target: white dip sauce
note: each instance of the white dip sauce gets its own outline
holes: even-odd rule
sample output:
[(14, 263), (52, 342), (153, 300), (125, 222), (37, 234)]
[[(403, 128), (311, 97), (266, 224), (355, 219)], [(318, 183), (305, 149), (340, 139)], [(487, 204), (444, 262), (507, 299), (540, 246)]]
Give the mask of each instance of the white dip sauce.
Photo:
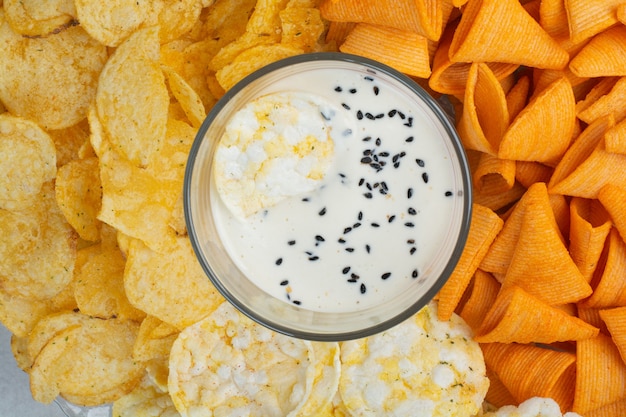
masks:
[(333, 312), (361, 310), (393, 298), (421, 280), (438, 255), (446, 238), (458, 190), (454, 188), (453, 165), (441, 131), (430, 116), (407, 95), (370, 74), (344, 70), (313, 70), (305, 86), (289, 79), (272, 87), (273, 92), (250, 103), (231, 118), (216, 152), (212, 189), (212, 210), (220, 238), (234, 262), (253, 283), (277, 298), (310, 310)]

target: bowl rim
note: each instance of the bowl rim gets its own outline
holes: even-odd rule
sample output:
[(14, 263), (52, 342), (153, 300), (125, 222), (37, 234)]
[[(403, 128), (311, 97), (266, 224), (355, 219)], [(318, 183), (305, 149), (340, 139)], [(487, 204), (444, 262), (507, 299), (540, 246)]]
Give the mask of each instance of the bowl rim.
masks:
[[(247, 317), (271, 330), (291, 337), (313, 341), (336, 342), (363, 338), (391, 328), (412, 316), (429, 303), (449, 279), (459, 260), (467, 241), (472, 213), (473, 196), (468, 158), (458, 133), (453, 123), (453, 119), (425, 89), (407, 75), (383, 63), (361, 56), (339, 52), (312, 52), (284, 58), (266, 65), (243, 78), (225, 93), (212, 107), (197, 132), (189, 153), (185, 170), (183, 189), (184, 215), (188, 236), (197, 259), (208, 278), (226, 300)], [(216, 275), (201, 249), (202, 244), (194, 226), (194, 219), (191, 206), (191, 182), (199, 151), (210, 126), (228, 102), (238, 95), (251, 82), (284, 67), (316, 61), (345, 62), (358, 65), (377, 72), (383, 73), (393, 78), (422, 100), (441, 124), (453, 148), (459, 167), (463, 189), (463, 209), (457, 239), (444, 268), (426, 292), (406, 309), (387, 319), (372, 325), (364, 326), (354, 330), (334, 332), (330, 330), (324, 333), (298, 330), (265, 318), (264, 315), (250, 308), (231, 293), (223, 284), (221, 279)]]

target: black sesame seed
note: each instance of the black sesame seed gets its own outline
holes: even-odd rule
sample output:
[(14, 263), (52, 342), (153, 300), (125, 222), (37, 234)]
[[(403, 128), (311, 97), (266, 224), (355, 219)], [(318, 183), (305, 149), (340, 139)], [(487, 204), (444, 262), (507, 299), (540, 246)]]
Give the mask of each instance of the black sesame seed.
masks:
[(369, 156), (364, 156), (366, 157), (361, 158), (360, 162), (364, 164), (368, 164), (372, 162), (372, 158)]
[(412, 255), (416, 252), (417, 248), (413, 247), (412, 247), (409, 252), (410, 252), (411, 256)]
[(407, 191), (407, 198), (411, 198), (413, 195), (413, 190), (412, 188), (408, 188)]
[(289, 284), (289, 281), (288, 280), (284, 280), (280, 282), (281, 287), (282, 286), (285, 286)]
[(367, 289), (366, 288), (365, 284), (361, 283), (360, 288), (360, 290), (361, 294), (365, 294)]
[(407, 227), (410, 227), (411, 228), (415, 226), (414, 223), (410, 222), (406, 222), (403, 224)]
[(359, 275), (355, 273), (351, 273), (351, 278), (359, 280), (357, 279), (360, 279), (360, 276)]
[(377, 228), (381, 226), (378, 224), (379, 223), (373, 222), (371, 223), (371, 227)]
[(350, 106), (347, 104), (345, 103), (343, 103), (341, 104), (344, 109), (349, 110), (350, 110)]
[(390, 272), (386, 272), (381, 275), (381, 279), (385, 280), (388, 279), (391, 275), (391, 273)]
[(371, 184), (370, 183), (366, 183), (366, 188), (371, 191), (373, 188)]
[(415, 244), (415, 240), (413, 239), (408, 239), (407, 242), (407, 244)]
[(289, 242), (288, 240), (288, 245), (291, 246), (295, 245), (296, 243), (296, 241), (294, 240), (290, 240)]
[(380, 113), (376, 115), (375, 114), (375, 119), (380, 119), (384, 117), (384, 113)]
[(293, 300), (293, 304), (297, 305), (301, 305), (301, 301), (297, 300)]
[(371, 249), (370, 245), (368, 244), (366, 244), (365, 247), (366, 252), (369, 253), (370, 253)]
[(371, 192), (367, 192), (363, 194), (365, 198), (366, 197), (368, 199), (369, 199), (373, 198), (373, 194)]
[(364, 79), (368, 81), (374, 81), (374, 78), (373, 78), (369, 76), (365, 76)]
[(315, 256), (311, 256), (307, 259), (310, 261), (315, 261), (319, 260), (319, 256), (317, 256), (313, 255)]
[(343, 92), (342, 87), (338, 86), (333, 89), (337, 92), (342, 92), (342, 90)]
[(382, 181), (381, 184), (381, 188), (385, 190), (388, 190), (388, 187), (385, 181)]
[(325, 215), (327, 211), (326, 207), (323, 207), (318, 213), (318, 215), (323, 216)]
[(396, 162), (393, 164), (394, 168), (399, 168), (400, 164), (400, 162)]
[(414, 138), (415, 137), (412, 136), (408, 137), (406, 140), (405, 138), (405, 142), (409, 143), (413, 142)]
[(362, 120), (363, 118), (363, 114), (361, 110), (358, 110), (356, 114), (356, 116), (358, 120)]
[(379, 93), (379, 88), (376, 86), (374, 86), (373, 89), (375, 95), (378, 95)]
[(307, 202), (311, 200), (307, 197), (303, 198), (302, 199), (303, 202)]
[(347, 247), (345, 250), (350, 253), (354, 252), (354, 248), (350, 247)]
[(388, 153), (390, 152), (384, 151), (382, 152), (381, 152), (378, 154), (380, 158), (381, 157), (387, 157), (391, 154)]
[(368, 112), (366, 112), (365, 115), (366, 118), (370, 120), (374, 120), (375, 118), (376, 117), (372, 114)]
[(372, 155), (372, 150), (368, 149), (367, 149), (363, 151), (363, 155), (365, 156), (369, 156)]
[(361, 226), (361, 223), (360, 222), (356, 222), (353, 226), (354, 230), (355, 229)]
[(323, 120), (330, 121), (332, 117), (332, 114), (328, 115), (323, 112), (320, 112), (321, 116), (325, 119)]
[(352, 283), (356, 283), (357, 281), (356, 279), (352, 278), (351, 278), (347, 280), (347, 282)]
[(343, 274), (347, 274), (350, 271), (351, 267), (349, 266), (345, 267), (344, 267), (342, 271)]
[(388, 222), (391, 223), (395, 220), (396, 216), (395, 215), (391, 215), (388, 219)]
[(276, 265), (280, 266), (282, 264), (283, 260), (283, 258), (278, 258), (275, 262)]
[(323, 242), (325, 241), (324, 237), (320, 235), (316, 235), (315, 238), (316, 241), (319, 242)]
[(377, 146), (380, 146), (382, 142), (380, 138), (377, 138), (375, 142)]
[(415, 208), (409, 207), (407, 211), (410, 215), (416, 215), (417, 213), (418, 212), (414, 209)]
[(362, 186), (363, 185), (365, 181), (364, 178), (361, 178), (358, 183), (359, 186)]
[(424, 183), (428, 183), (429, 179), (429, 177), (427, 173), (425, 172), (423, 173), (422, 174), (422, 178), (424, 182)]
[(406, 123), (403, 124), (408, 127), (412, 127), (413, 123), (413, 117), (409, 117)]
[(412, 278), (417, 278), (419, 274), (417, 269), (414, 269), (412, 272)]
[(394, 117), (396, 115), (397, 111), (398, 110), (392, 109), (394, 110), (390, 110), (388, 113), (388, 117)]
[(380, 171), (382, 168), (381, 164), (379, 163), (371, 163), (370, 166), (372, 168), (376, 170), (376, 171)]
[(345, 227), (343, 233), (345, 234), (349, 233), (352, 229), (352, 227)]
[(362, 141), (367, 142), (371, 140), (373, 138), (370, 136), (366, 136), (368, 137), (364, 137), (362, 140)]
[(339, 237), (338, 242), (342, 244), (346, 243), (346, 240), (342, 238), (340, 238)]
[(401, 119), (405, 119), (407, 117), (400, 111), (398, 111), (398, 115), (399, 115)]
[(358, 215), (357, 217), (360, 222), (363, 218), (363, 214), (362, 211), (359, 211)]
[(395, 162), (397, 162), (399, 160), (400, 156), (400, 154), (396, 154), (392, 157), (392, 161)]
[(451, 191), (446, 191), (444, 195), (447, 197), (449, 197), (453, 195), (453, 192)]
[(421, 159), (417, 158), (419, 159), (415, 159), (415, 161), (419, 167), (423, 167), (425, 166), (425, 162)]
[(352, 88), (348, 91), (352, 94), (354, 94), (358, 91), (357, 90), (356, 88)]

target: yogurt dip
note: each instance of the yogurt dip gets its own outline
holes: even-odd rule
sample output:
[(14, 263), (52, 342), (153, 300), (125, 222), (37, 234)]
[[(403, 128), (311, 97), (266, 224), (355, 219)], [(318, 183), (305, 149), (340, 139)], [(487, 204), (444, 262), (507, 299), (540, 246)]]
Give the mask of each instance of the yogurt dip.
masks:
[(450, 225), (464, 191), (455, 175), (455, 166), (450, 149), (427, 107), (416, 104), (415, 98), (371, 72), (357, 72), (346, 69), (317, 68), (307, 71), (306, 77), (284, 77), (272, 83), (271, 87), (238, 110), (227, 122), (214, 156), (211, 186), (211, 209), (216, 228), (225, 250), (236, 265), (251, 282), (273, 297), (307, 310), (338, 313), (359, 311), (394, 300), (413, 286), (424, 282), (449, 246), (450, 237), (459, 233)]

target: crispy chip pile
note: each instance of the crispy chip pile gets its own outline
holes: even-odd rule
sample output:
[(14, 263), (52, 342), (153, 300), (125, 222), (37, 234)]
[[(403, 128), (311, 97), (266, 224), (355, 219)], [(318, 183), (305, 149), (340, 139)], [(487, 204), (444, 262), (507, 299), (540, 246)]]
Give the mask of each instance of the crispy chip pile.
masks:
[[(474, 209), (468, 243), (455, 272), (438, 295), (438, 319), (457, 330), (457, 313), (469, 324), (482, 350), (486, 375), (491, 383), (485, 397), (493, 416), (582, 415), (596, 417), (626, 414), (626, 99), (626, 5), (623, 0), (430, 0), (408, 1), (311, 0), (172, 0), (103, 2), (95, 0), (0, 0), (0, 322), (13, 333), (11, 347), (18, 365), (30, 375), (33, 398), (45, 403), (59, 396), (80, 405), (113, 404), (114, 416), (232, 415), (232, 411), (267, 416), (433, 415), (444, 398), (458, 408), (437, 412), (470, 417), (485, 395), (476, 393), (470, 408), (463, 398), (472, 388), (465, 357), (454, 370), (448, 357), (437, 365), (422, 341), (413, 341), (422, 330), (397, 328), (381, 336), (340, 344), (311, 343), (283, 338), (249, 322), (227, 305), (207, 280), (192, 252), (183, 216), (182, 185), (187, 155), (199, 126), (218, 99), (247, 74), (281, 58), (318, 51), (343, 51), (373, 58), (408, 74), (436, 97), (445, 94), (454, 107), (457, 127), (470, 163), (474, 193)], [(416, 327), (418, 315), (402, 326)]]

